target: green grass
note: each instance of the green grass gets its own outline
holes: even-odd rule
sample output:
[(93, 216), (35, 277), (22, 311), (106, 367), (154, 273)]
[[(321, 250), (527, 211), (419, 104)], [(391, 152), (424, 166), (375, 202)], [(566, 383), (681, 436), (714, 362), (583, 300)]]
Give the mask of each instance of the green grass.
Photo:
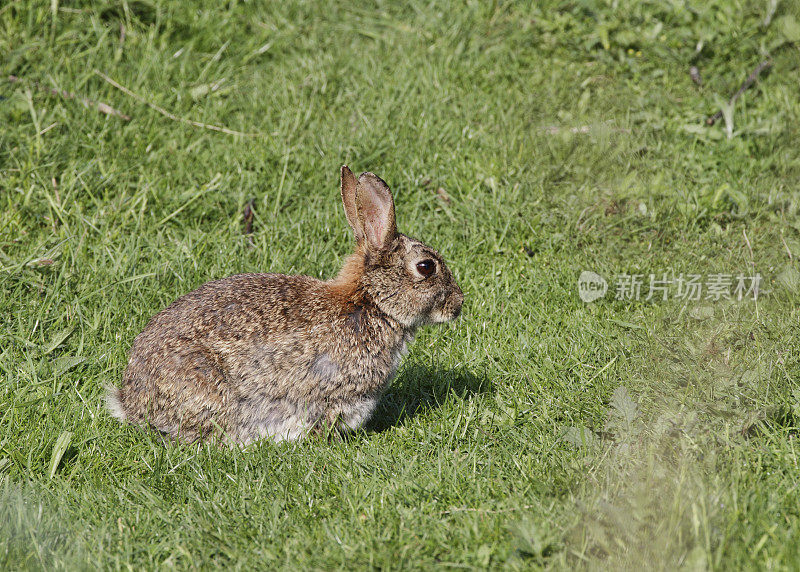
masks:
[[(784, 0), (764, 26), (771, 2), (548, 1), (532, 6), (513, 3), (351, 3), (169, 2), (165, 0), (10, 2), (0, 5), (0, 332), (0, 569), (283, 568), (287, 569), (574, 568), (797, 569), (800, 565), (800, 383), (800, 193), (799, 8)], [(341, 163), (380, 174), (395, 191), (399, 227), (442, 251), (466, 294), (463, 317), (453, 325), (421, 332), (370, 426), (341, 442), (261, 443), (243, 450), (163, 445), (157, 436), (120, 425), (103, 409), (103, 385), (120, 381), (130, 343), (153, 313), (205, 281), (238, 272), (273, 271), (331, 277), (351, 247), (337, 187)], [(603, 274), (762, 274), (765, 288), (757, 301), (616, 301), (611, 294), (589, 306), (578, 298), (577, 277), (583, 269)], [(768, 55), (774, 67), (736, 102), (730, 139), (722, 122), (707, 128), (704, 121)], [(97, 71), (178, 117), (256, 135), (234, 136), (172, 120), (111, 85)], [(242, 208), (255, 197), (253, 247), (242, 234)], [(129, 122), (81, 105), (80, 97), (104, 103), (132, 117)], [(698, 65), (704, 85), (690, 81), (690, 65)], [(52, 95), (48, 88), (73, 92), (78, 100)]]

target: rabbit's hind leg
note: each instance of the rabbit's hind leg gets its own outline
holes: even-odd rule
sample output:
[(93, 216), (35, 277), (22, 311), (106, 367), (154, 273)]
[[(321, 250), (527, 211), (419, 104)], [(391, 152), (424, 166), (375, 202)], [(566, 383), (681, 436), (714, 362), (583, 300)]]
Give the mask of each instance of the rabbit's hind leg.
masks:
[(126, 420), (135, 424), (148, 424), (170, 437), (183, 442), (191, 442), (217, 434), (226, 427), (226, 395), (228, 388), (223, 370), (204, 350), (188, 349), (173, 355), (169, 360), (159, 360), (150, 367), (139, 367), (133, 361), (126, 372), (122, 386), (113, 402), (114, 395), (109, 395), (109, 404), (117, 406), (111, 411), (123, 415)]

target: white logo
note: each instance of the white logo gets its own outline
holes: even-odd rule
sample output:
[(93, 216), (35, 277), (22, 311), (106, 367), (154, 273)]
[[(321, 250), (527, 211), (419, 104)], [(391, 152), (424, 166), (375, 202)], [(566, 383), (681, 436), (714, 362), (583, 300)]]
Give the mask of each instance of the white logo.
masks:
[(583, 271), (580, 275), (578, 281), (578, 289), (579, 295), (582, 301), (589, 303), (603, 297), (606, 293), (608, 289), (608, 285), (606, 281), (602, 276), (590, 271)]

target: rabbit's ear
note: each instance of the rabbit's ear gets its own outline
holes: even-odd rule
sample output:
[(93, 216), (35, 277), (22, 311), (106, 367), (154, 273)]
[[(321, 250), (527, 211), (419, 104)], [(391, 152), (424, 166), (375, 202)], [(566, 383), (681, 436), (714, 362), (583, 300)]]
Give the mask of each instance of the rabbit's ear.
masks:
[(394, 202), (388, 186), (384, 181), (372, 173), (368, 172), (359, 176), (356, 192), (356, 208), (358, 219), (368, 246), (376, 250), (384, 249), (396, 236), (397, 232), (395, 220)]
[(364, 236), (363, 229), (357, 215), (356, 204), (356, 197), (357, 181), (353, 173), (346, 165), (342, 165), (341, 170), (341, 194), (347, 220), (353, 231), (356, 239), (359, 244), (363, 242)]

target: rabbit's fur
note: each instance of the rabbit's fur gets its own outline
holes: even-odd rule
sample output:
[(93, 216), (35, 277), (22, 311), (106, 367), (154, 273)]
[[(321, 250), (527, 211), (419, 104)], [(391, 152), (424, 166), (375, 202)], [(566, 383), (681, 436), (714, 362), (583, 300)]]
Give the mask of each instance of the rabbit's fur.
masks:
[(334, 280), (322, 281), (310, 277), (273, 274), (242, 274), (207, 283), (179, 299), (152, 318), (133, 344), (121, 388), (108, 391), (108, 407), (115, 417), (139, 425), (148, 423), (171, 437), (187, 442), (216, 436), (232, 443), (246, 444), (261, 438), (296, 439), (311, 431), (358, 429), (371, 415), (418, 326), (455, 319), (460, 312), (464, 296), (440, 255), (433, 249), (396, 231), (393, 199), (387, 184), (372, 173), (364, 173), (357, 179), (345, 165), (341, 170), (341, 192), (346, 216), (356, 238), (356, 248)]

